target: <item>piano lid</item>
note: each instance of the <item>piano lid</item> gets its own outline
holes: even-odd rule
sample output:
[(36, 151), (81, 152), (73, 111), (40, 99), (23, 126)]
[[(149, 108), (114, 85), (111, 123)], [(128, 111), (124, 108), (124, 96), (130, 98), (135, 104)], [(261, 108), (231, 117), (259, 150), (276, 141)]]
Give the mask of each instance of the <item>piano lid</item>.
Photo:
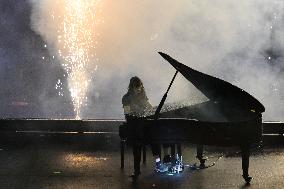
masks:
[(245, 111), (260, 113), (264, 112), (265, 110), (264, 106), (255, 98), (245, 91), (235, 86), (230, 83), (212, 76), (203, 73), (193, 69), (179, 62), (168, 55), (164, 53), (160, 52), (158, 53), (166, 60), (178, 71), (198, 89), (210, 100), (217, 103), (234, 108), (239, 108)]

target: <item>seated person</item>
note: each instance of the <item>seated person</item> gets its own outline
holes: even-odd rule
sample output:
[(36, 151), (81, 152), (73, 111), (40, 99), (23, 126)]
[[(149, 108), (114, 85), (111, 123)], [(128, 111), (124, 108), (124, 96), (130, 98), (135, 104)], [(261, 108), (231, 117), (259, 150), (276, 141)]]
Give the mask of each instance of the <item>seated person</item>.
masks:
[[(128, 92), (123, 96), (122, 101), (125, 116), (127, 121), (131, 121), (131, 118), (137, 119), (143, 117), (151, 112), (153, 112), (153, 108), (151, 104), (149, 102), (142, 82), (139, 78), (135, 76), (130, 79), (129, 87), (128, 88)], [(143, 144), (134, 144), (133, 147), (134, 165), (134, 169), (135, 171), (133, 175), (134, 177), (139, 175), (140, 173), (141, 150)], [(153, 155), (155, 156), (156, 162), (156, 171), (160, 172), (164, 172), (167, 171), (167, 166), (166, 166), (161, 162), (160, 155), (160, 145), (152, 144), (151, 146)], [(167, 146), (165, 146), (164, 150), (165, 156), (164, 160), (165, 159), (169, 159), (170, 156), (168, 152)]]

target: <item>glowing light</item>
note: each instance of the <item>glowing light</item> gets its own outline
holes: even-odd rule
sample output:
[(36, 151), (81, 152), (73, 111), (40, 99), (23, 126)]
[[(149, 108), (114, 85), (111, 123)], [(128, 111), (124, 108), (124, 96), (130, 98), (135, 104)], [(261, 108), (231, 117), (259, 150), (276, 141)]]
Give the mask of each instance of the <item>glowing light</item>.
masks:
[[(59, 27), (58, 32), (57, 39), (59, 48), (58, 49), (58, 54), (61, 59), (62, 65), (67, 73), (69, 89), (74, 107), (74, 111), (76, 114), (76, 119), (80, 119), (81, 108), (86, 100), (86, 95), (93, 73), (97, 69), (89, 69), (95, 66), (89, 66), (99, 60), (93, 56), (93, 52), (97, 43), (96, 39), (98, 35), (95, 31), (96, 26), (99, 22), (96, 22), (96, 14), (100, 0), (60, 0), (62, 1), (57, 1), (58, 7), (62, 7), (61, 14), (56, 17), (61, 21), (60, 29)], [(56, 12), (52, 10), (51, 15), (52, 19), (55, 19)]]
[(102, 164), (106, 162), (109, 158), (105, 157), (96, 157), (92, 155), (88, 154), (85, 154), (76, 153), (72, 154), (69, 154), (65, 156), (62, 157), (64, 162), (68, 162), (69, 165), (74, 166), (80, 167), (84, 167), (88, 166), (92, 164)]
[(58, 94), (60, 96), (64, 96), (63, 89), (63, 84), (59, 78), (55, 86), (55, 89), (59, 91)]

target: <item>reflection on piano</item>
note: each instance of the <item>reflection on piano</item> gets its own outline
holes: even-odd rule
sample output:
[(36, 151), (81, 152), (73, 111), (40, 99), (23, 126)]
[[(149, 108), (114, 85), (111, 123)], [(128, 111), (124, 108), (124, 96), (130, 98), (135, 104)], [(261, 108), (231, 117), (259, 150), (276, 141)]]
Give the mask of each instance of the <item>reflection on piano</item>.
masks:
[[(164, 53), (158, 53), (176, 69), (176, 73), (170, 84), (169, 88), (163, 97), (154, 115), (148, 116), (141, 118), (135, 118), (127, 119), (126, 123), (120, 127), (120, 136), (122, 140), (121, 152), (122, 158), (122, 166), (123, 168), (124, 154), (123, 156), (125, 142), (132, 143), (152, 144), (155, 143), (182, 143), (187, 142), (202, 145), (229, 146), (240, 146), (242, 154), (242, 163), (243, 177), (248, 184), (251, 179), (248, 172), (249, 167), (250, 145), (261, 142), (262, 138), (262, 114), (265, 110), (264, 106), (256, 99), (243, 90), (225, 81), (208, 75), (195, 70), (177, 61)], [(209, 101), (190, 106), (185, 106), (177, 109), (161, 112), (161, 110), (167, 97), (167, 94), (178, 72), (180, 73), (208, 98)]]

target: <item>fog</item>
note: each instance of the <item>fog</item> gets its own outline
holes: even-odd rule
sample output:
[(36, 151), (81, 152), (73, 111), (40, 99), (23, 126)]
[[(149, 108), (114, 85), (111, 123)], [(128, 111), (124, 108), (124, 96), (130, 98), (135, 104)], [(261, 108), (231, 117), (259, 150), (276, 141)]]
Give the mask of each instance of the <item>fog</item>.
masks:
[[(121, 99), (126, 92), (130, 78), (136, 75), (142, 79), (151, 103), (157, 105), (165, 92), (175, 71), (168, 63), (159, 56), (158, 51), (164, 52), (190, 67), (225, 80), (247, 91), (259, 100), (266, 108), (264, 115), (264, 120), (283, 120), (284, 110), (284, 79), (283, 75), (284, 67), (283, 58), (284, 40), (283, 36), (284, 24), (283, 1), (260, 0), (244, 1), (219, 0), (213, 1), (184, 0), (174, 1), (167, 0), (159, 1), (101, 0), (97, 6), (96, 20), (98, 24), (92, 29), (99, 35), (95, 35), (96, 47), (91, 53), (96, 55), (87, 70), (98, 68), (89, 76), (91, 80), (87, 93), (88, 99), (81, 112), (81, 118), (123, 118)], [(2, 102), (7, 101), (12, 103), (3, 104), (1, 112), (2, 117), (29, 117), (70, 118), (74, 115), (69, 91), (66, 71), (62, 67), (62, 59), (58, 56), (57, 32), (60, 20), (51, 21), (50, 10), (60, 10), (55, 1), (49, 0), (14, 1), (1, 3), (1, 35), (0, 58), (1, 85), (3, 88), (1, 92)], [(179, 74), (169, 93), (167, 103), (181, 101), (185, 99), (192, 104), (204, 100), (204, 96)], [(28, 105), (10, 105), (15, 101), (28, 101)], [(60, 78), (60, 90), (55, 88)], [(24, 70), (24, 74), (20, 78), (18, 74)], [(61, 90), (63, 96), (58, 95)]]

